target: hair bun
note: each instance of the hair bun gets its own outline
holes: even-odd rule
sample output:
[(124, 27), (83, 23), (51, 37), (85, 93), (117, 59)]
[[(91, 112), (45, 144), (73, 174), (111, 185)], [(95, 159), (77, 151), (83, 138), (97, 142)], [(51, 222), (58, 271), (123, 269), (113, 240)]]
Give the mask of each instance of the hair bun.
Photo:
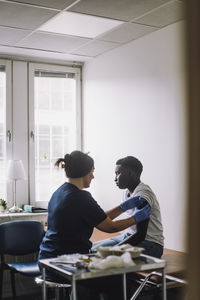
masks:
[(64, 163), (65, 165), (65, 160), (62, 158), (61, 158), (57, 159), (57, 161), (55, 162), (55, 166), (59, 167), (60, 164), (64, 165), (62, 164)]
[(63, 161), (67, 163), (68, 162), (70, 161), (72, 157), (71, 156), (70, 154), (66, 154), (64, 157), (64, 160)]
[(84, 176), (87, 175), (94, 166), (94, 162), (92, 158), (88, 155), (80, 151), (76, 151), (78, 150), (74, 151), (70, 154), (66, 154), (64, 157), (64, 160), (63, 158), (59, 158), (55, 164), (57, 166), (61, 165), (62, 168), (65, 168), (66, 176), (69, 178), (79, 178)]

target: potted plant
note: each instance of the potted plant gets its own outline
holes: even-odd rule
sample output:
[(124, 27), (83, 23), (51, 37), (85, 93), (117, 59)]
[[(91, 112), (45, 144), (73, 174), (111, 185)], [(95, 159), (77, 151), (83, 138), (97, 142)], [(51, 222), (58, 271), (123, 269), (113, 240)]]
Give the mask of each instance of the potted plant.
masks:
[(0, 212), (4, 212), (5, 211), (7, 207), (7, 203), (4, 199), (0, 199)]

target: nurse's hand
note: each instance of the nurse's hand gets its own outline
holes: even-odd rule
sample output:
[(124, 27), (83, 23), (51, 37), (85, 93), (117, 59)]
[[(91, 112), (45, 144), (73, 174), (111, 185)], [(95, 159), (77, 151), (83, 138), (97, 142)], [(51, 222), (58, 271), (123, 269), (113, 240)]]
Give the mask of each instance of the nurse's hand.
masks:
[(146, 201), (145, 199), (139, 196), (134, 196), (136, 197), (132, 197), (126, 200), (120, 204), (121, 209), (124, 211), (131, 209), (132, 209), (139, 206), (145, 201)]
[(150, 216), (151, 208), (149, 204), (146, 204), (144, 208), (140, 209), (136, 208), (133, 215), (131, 216), (135, 219), (136, 223), (138, 223), (144, 220), (149, 218)]

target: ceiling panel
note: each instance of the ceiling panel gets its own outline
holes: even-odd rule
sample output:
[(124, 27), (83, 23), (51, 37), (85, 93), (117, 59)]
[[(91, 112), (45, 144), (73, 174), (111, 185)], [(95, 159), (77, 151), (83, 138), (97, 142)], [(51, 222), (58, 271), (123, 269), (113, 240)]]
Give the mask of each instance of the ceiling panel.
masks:
[(147, 24), (153, 26), (155, 26), (160, 28), (168, 25), (178, 21), (184, 18), (184, 5), (183, 3), (178, 1), (173, 1), (175, 2), (170, 2), (170, 3), (148, 14), (141, 18), (137, 19), (137, 22), (141, 24)]
[(124, 21), (129, 21), (167, 2), (169, 1), (165, 0), (111, 0), (101, 0), (97, 1), (91, 0), (82, 0), (69, 9), (69, 11), (78, 12), (99, 16), (107, 17)]
[(92, 38), (113, 28), (123, 23), (116, 20), (111, 20), (111, 19), (99, 17), (77, 13), (65, 11), (59, 14), (49, 21), (43, 26), (40, 27), (39, 30), (44, 31), (78, 36)]
[(56, 11), (46, 9), (37, 7), (33, 7), (16, 3), (0, 2), (0, 25), (4, 26), (15, 27), (23, 29), (35, 29), (47, 21), (57, 13)]
[(116, 47), (119, 44), (114, 43), (101, 41), (96, 40), (86, 45), (81, 47), (75, 51), (72, 51), (71, 54), (81, 55), (85, 56), (89, 56), (94, 57), (103, 53)]
[(15, 45), (15, 43), (19, 41), (29, 34), (30, 34), (31, 31), (18, 29), (5, 27), (0, 26), (0, 44), (5, 45)]
[[(15, 0), (15, 2), (24, 3), (40, 6), (51, 8), (59, 9), (63, 9), (67, 7), (73, 3), (77, 1), (75, 0)], [(13, 0), (7, 0), (8, 2)]]
[(53, 51), (64, 52), (70, 51), (79, 47), (89, 42), (91, 40), (89, 39), (76, 37), (72, 37), (68, 36), (44, 33), (40, 32), (35, 32), (37, 33), (34, 33), (30, 36), (26, 38), (22, 41), (18, 43), (17, 42), (17, 46), (30, 48), (37, 49), (41, 49)]
[(109, 41), (121, 43), (126, 43), (130, 41), (138, 38), (156, 30), (157, 28), (149, 26), (142, 25), (140, 24), (127, 23), (110, 32), (98, 38), (98, 40), (107, 41)]
[[(115, 48), (182, 19), (183, 15), (184, 0), (12, 0), (0, 0), (0, 55), (2, 55), (2, 49), (16, 55), (31, 55), (44, 58), (49, 57), (63, 60), (68, 56), (77, 60), (86, 61), (105, 52)], [(88, 16), (96, 20), (102, 17), (116, 22), (116, 20), (124, 22), (115, 26), (97, 33), (89, 36), (86, 32), (82, 32), (82, 28), (86, 29), (85, 23), (81, 21), (81, 26), (79, 28), (76, 20), (72, 28), (77, 30), (70, 33), (64, 29), (72, 27), (72, 21), (60, 25), (58, 16), (66, 13), (81, 14), (85, 17)], [(55, 30), (50, 31), (48, 27), (51, 23), (55, 25)], [(96, 21), (88, 27), (97, 28)]]

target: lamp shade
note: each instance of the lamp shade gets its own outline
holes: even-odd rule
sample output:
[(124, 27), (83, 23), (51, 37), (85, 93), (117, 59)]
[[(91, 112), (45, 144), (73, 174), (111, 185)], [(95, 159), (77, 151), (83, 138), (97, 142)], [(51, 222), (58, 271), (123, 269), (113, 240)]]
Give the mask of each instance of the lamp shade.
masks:
[(24, 167), (22, 161), (23, 160), (10, 160), (8, 161), (7, 178), (9, 180), (26, 180), (26, 177)]

